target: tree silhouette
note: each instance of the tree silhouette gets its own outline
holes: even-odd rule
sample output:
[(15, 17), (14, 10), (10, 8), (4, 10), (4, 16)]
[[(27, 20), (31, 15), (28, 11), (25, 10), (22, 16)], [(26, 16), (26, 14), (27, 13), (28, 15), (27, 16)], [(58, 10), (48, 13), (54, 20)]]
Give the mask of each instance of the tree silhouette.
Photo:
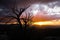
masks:
[(20, 19), (22, 19), (24, 23), (25, 29), (26, 31), (27, 25), (28, 27), (31, 23), (32, 24), (33, 13), (31, 13), (27, 12), (29, 13), (25, 12), (25, 16), (23, 13), (21, 16), (22, 18)]
[[(10, 9), (12, 10), (12, 14), (7, 15), (6, 17), (10, 17), (16, 19), (21, 29), (22, 29), (22, 25), (20, 15), (21, 17), (21, 14), (29, 7), (25, 8), (20, 8), (20, 10), (14, 8)], [(13, 19), (9, 20), (8, 22), (12, 20)]]
[(16, 2), (16, 0), (15, 1), (13, 5), (14, 6), (9, 7), (9, 9), (8, 14), (4, 17), (7, 17), (12, 18), (5, 23), (7, 23), (13, 19), (16, 19), (20, 27), (20, 29), (22, 29), (22, 25), (20, 15), (21, 17), (21, 14), (30, 6), (22, 8), (18, 8), (18, 6)]

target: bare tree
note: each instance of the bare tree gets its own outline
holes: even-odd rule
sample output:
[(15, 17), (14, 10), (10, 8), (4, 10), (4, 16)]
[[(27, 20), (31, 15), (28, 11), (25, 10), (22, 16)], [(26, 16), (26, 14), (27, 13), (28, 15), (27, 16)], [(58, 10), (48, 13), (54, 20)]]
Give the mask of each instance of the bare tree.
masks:
[[(9, 7), (9, 10), (8, 15), (4, 16), (7, 17), (9, 17), (17, 20), (18, 23), (21, 29), (22, 29), (22, 25), (20, 15), (21, 17), (21, 14), (30, 6), (23, 8), (18, 8), (18, 5), (16, 3), (15, 1), (15, 5), (14, 3), (12, 7)], [(7, 23), (13, 19), (11, 19), (6, 22)], [(10, 13), (9, 14), (9, 12), (10, 12)]]
[[(15, 0), (15, 4), (14, 2), (13, 6), (9, 7), (9, 11), (8, 14), (4, 17), (8, 17), (12, 18), (5, 23), (7, 23), (13, 19), (16, 19), (19, 25), (20, 29), (22, 29), (22, 25), (20, 15), (21, 17), (21, 14), (30, 6), (22, 8), (18, 8), (18, 5), (16, 4), (16, 0)], [(26, 23), (25, 20), (24, 22)], [(9, 14), (9, 12), (10, 12), (10, 13)]]
[(33, 13), (31, 13), (27, 12), (29, 13), (25, 12), (25, 14), (22, 14), (22, 18), (21, 19), (23, 20), (25, 28), (26, 30), (27, 26), (29, 26), (31, 24), (32, 24)]
[[(14, 6), (11, 10), (12, 12), (13, 13), (8, 15), (5, 17), (10, 17), (16, 19), (21, 29), (22, 29), (22, 25), (20, 15), (21, 17), (21, 14), (28, 8), (20, 8), (20, 10), (17, 9), (16, 10)], [(12, 20), (11, 18), (8, 22)]]

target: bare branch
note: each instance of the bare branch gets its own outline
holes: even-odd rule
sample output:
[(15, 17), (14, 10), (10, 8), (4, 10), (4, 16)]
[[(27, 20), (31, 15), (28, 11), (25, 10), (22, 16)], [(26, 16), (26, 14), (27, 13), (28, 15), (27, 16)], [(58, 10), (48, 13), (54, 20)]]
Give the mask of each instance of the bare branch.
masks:
[(16, 13), (17, 11), (19, 14), (20, 11), (16, 9)]
[(30, 7), (29, 5), (28, 7), (24, 8), (20, 8), (19, 16), (21, 16), (21, 15), (26, 9)]
[(19, 16), (21, 16), (21, 14), (26, 10), (24, 8), (20, 8)]
[(11, 19), (10, 19), (7, 21), (5, 22), (7, 23), (13, 19), (12, 17)]
[(13, 15), (14, 13), (17, 17), (19, 15), (16, 13), (16, 9), (12, 8)]
[(17, 19), (17, 17), (10, 15), (4, 17), (9, 17)]

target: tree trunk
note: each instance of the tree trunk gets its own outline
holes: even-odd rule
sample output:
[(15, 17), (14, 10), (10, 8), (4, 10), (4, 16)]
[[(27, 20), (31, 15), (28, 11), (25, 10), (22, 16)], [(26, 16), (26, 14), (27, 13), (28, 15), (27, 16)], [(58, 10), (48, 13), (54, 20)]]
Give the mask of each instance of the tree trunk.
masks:
[(24, 26), (25, 24), (25, 28), (24, 28), (26, 31), (27, 27), (27, 23), (26, 20)]
[(21, 30), (22, 30), (22, 25), (20, 19), (18, 17), (17, 21), (19, 24), (19, 25), (18, 29)]

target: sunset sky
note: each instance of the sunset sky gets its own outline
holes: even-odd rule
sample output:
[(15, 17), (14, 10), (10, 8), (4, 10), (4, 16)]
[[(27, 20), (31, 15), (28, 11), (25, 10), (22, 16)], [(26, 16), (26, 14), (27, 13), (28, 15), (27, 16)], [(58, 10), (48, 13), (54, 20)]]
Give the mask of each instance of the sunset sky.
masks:
[[(33, 14), (34, 18), (32, 18), (36, 20), (34, 21), (42, 21), (46, 20), (44, 21), (51, 20), (60, 19), (60, 6), (56, 4), (60, 3), (56, 1), (54, 2), (52, 2), (47, 4), (41, 3), (33, 4), (25, 11), (30, 13)], [(53, 7), (53, 5), (54, 5), (54, 6)], [(31, 9), (32, 9), (32, 10), (31, 11)]]
[[(57, 21), (60, 20), (60, 4), (60, 0), (31, 0), (27, 1), (29, 0), (0, 0), (0, 17), (2, 17), (10, 14), (8, 13), (9, 9), (9, 8), (13, 6), (15, 2), (16, 1), (16, 3), (18, 7), (19, 8), (24, 7), (28, 7), (30, 4), (30, 7), (26, 10), (25, 11), (25, 12), (24, 11), (22, 15), (26, 15), (24, 13), (26, 12), (27, 13), (33, 14), (33, 21), (38, 22), (46, 21), (46, 22), (50, 22), (50, 21), (54, 23), (52, 20), (57, 20), (55, 22), (59, 22), (58, 25), (59, 23), (60, 25), (60, 21)], [(11, 12), (10, 13), (13, 15)], [(43, 22), (43, 23), (44, 23), (44, 22)]]

